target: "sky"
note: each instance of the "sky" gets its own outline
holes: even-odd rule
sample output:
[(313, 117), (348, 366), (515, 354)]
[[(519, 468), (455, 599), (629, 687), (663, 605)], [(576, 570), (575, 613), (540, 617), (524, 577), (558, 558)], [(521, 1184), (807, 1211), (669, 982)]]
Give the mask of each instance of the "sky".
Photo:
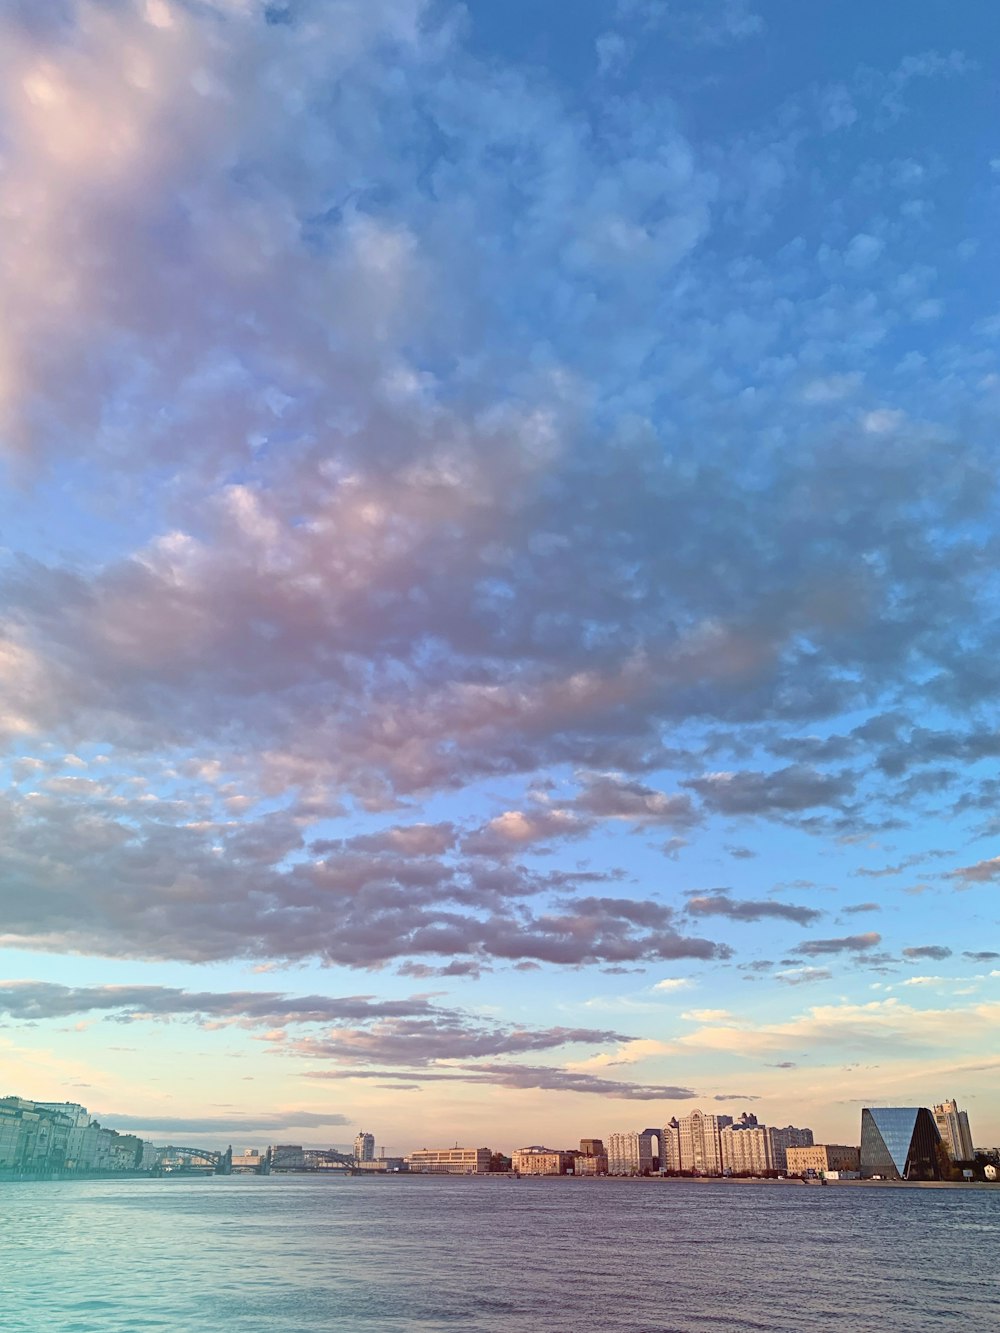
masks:
[(873, 5), (855, 0), (271, 0), (0, 0), (0, 1093), (82, 1102), (105, 1123), (165, 1142), (346, 1144), (363, 1128), (389, 1153), (459, 1143), (505, 1149), (659, 1125), (694, 1108), (812, 1127), (819, 1141), (858, 1142), (861, 1106), (960, 1101), (980, 1148), (1000, 1142), (1000, 775), (1000, 538), (996, 440), (1000, 390), (998, 32), (992, 3)]

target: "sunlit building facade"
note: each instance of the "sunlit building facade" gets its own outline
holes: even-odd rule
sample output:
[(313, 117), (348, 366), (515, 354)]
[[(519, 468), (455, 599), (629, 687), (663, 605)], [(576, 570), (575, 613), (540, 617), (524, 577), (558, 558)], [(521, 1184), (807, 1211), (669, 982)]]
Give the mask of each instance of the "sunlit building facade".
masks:
[(723, 1169), (721, 1131), (733, 1123), (732, 1117), (709, 1114), (697, 1110), (686, 1116), (678, 1119), (678, 1152), (680, 1165), (677, 1169), (701, 1175), (722, 1175)]
[(722, 1167), (723, 1171), (738, 1174), (760, 1175), (772, 1169), (772, 1155), (768, 1129), (764, 1126), (735, 1124), (723, 1127), (720, 1131), (720, 1146)]
[(609, 1135), (607, 1143), (608, 1174), (616, 1176), (634, 1175), (640, 1172), (639, 1137), (638, 1132), (620, 1132)]
[(811, 1174), (824, 1176), (832, 1172), (850, 1175), (860, 1173), (860, 1154), (857, 1146), (832, 1144), (794, 1147), (787, 1148), (787, 1170), (790, 1175), (805, 1176)]
[(375, 1137), (371, 1132), (360, 1131), (354, 1140), (354, 1158), (356, 1162), (372, 1161), (375, 1157)]
[(574, 1154), (568, 1151), (551, 1149), (540, 1145), (533, 1145), (522, 1149), (515, 1150), (512, 1154), (512, 1170), (522, 1175), (561, 1175), (572, 1169)]
[(578, 1175), (597, 1176), (607, 1174), (609, 1165), (607, 1152), (602, 1139), (585, 1138), (580, 1140), (580, 1149), (574, 1158), (573, 1167), (574, 1173)]
[(809, 1128), (799, 1128), (793, 1126), (769, 1127), (767, 1131), (772, 1169), (783, 1173), (787, 1168), (787, 1151), (792, 1148), (807, 1148), (813, 1145), (814, 1141), (813, 1131)]
[(953, 1099), (934, 1106), (933, 1110), (934, 1120), (942, 1141), (953, 1161), (972, 1161), (975, 1152), (967, 1112), (958, 1109), (956, 1101)]
[(462, 1148), (456, 1147), (452, 1149), (441, 1149), (435, 1150), (423, 1149), (412, 1152), (404, 1160), (411, 1172), (426, 1174), (483, 1174), (488, 1173), (492, 1154), (489, 1148)]

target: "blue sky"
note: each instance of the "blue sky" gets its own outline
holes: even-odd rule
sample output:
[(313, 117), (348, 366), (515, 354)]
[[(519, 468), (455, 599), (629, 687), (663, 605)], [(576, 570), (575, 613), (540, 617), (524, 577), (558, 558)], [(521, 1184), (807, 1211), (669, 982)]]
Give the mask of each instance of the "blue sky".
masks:
[(0, 4), (0, 525), (0, 663), (2, 972), (0, 1046), (10, 1092), (81, 1100), (114, 1123), (165, 1134), (344, 1142), (362, 1125), (395, 1151), (457, 1138), (508, 1148), (652, 1125), (700, 1105), (855, 1140), (862, 1104), (960, 1100), (982, 1147), (998, 1141), (995, 1040), (1000, 1004), (996, 422), (1000, 396), (996, 210), (1000, 183), (993, 7), (601, 0), (579, 5), (356, 0), (70, 0), (48, 7)]

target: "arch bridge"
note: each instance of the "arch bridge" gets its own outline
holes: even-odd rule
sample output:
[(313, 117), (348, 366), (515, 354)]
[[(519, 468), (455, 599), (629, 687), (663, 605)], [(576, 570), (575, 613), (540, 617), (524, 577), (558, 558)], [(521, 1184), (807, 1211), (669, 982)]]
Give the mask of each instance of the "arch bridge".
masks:
[(157, 1172), (171, 1171), (178, 1172), (184, 1171), (225, 1175), (230, 1174), (232, 1169), (232, 1150), (231, 1145), (224, 1153), (205, 1148), (174, 1145), (156, 1146), (156, 1153), (153, 1170)]

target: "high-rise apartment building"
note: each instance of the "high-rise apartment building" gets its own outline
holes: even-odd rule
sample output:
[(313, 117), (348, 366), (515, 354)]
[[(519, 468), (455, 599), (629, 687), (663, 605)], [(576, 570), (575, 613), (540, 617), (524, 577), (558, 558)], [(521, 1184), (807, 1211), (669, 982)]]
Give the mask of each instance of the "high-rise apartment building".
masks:
[(934, 1120), (943, 1143), (953, 1161), (971, 1161), (974, 1156), (974, 1147), (967, 1112), (958, 1109), (956, 1101), (952, 1100), (933, 1106)]
[(622, 1133), (612, 1133), (607, 1140), (608, 1174), (618, 1176), (638, 1174), (640, 1169), (639, 1136), (637, 1132), (624, 1132)]
[(680, 1134), (679, 1123), (675, 1117), (663, 1128), (662, 1147), (662, 1159), (663, 1169), (669, 1172), (676, 1172), (681, 1170), (680, 1159)]
[(719, 1135), (722, 1170), (740, 1174), (762, 1175), (773, 1168), (770, 1132), (764, 1125), (731, 1124), (722, 1128)]
[(613, 1134), (609, 1136), (607, 1149), (608, 1175), (620, 1175), (649, 1174), (661, 1170), (663, 1131), (657, 1128), (647, 1128), (641, 1131)]
[(787, 1169), (787, 1149), (792, 1148), (807, 1148), (815, 1143), (812, 1129), (787, 1126), (783, 1128), (771, 1127), (767, 1130), (772, 1169), (783, 1172)]
[(354, 1159), (359, 1162), (375, 1160), (375, 1138), (373, 1134), (361, 1130), (357, 1135), (354, 1142)]
[(732, 1117), (713, 1115), (697, 1110), (677, 1120), (677, 1142), (679, 1165), (676, 1169), (704, 1175), (721, 1175), (723, 1171), (721, 1131), (733, 1123)]

